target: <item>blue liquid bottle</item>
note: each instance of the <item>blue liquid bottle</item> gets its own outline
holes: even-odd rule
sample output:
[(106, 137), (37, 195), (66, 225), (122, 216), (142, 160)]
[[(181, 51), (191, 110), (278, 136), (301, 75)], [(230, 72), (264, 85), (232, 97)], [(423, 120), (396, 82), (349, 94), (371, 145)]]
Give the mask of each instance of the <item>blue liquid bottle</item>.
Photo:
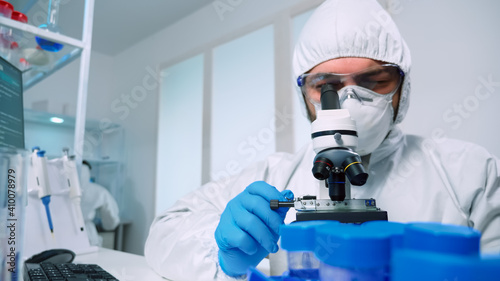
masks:
[(316, 239), (315, 255), (321, 261), (319, 273), (321, 281), (350, 281), (354, 280), (359, 281), (386, 281), (389, 274), (388, 270), (390, 262), (391, 240), (391, 235), (386, 232), (372, 232), (359, 225), (338, 224), (340, 225), (318, 228), (316, 231)]
[(418, 281), (423, 280), (427, 281), (458, 280), (491, 281), (497, 280), (500, 272), (500, 258), (484, 259), (480, 258), (480, 233), (476, 230), (464, 226), (435, 223), (413, 223), (406, 226), (403, 241), (403, 247), (394, 253), (391, 265), (392, 271), (392, 281)]
[(420, 223), (413, 223), (406, 225), (403, 246), (406, 249), (412, 250), (433, 252), (452, 255), (479, 256), (480, 252), (480, 232), (472, 228), (463, 226), (430, 222), (424, 222)]
[[(39, 26), (39, 28), (51, 31), (59, 34), (59, 28), (57, 24), (59, 13), (59, 8), (60, 0), (50, 0), (48, 10), (47, 23)], [(64, 46), (63, 44), (45, 39), (41, 37), (36, 36), (36, 41), (39, 46), (44, 50), (52, 52), (57, 52), (61, 50)]]
[(392, 277), (391, 281), (441, 281), (445, 280), (454, 281), (470, 281), (496, 281), (500, 279), (500, 255), (488, 257), (484, 257), (465, 255), (452, 255), (429, 251), (403, 250), (395, 252), (392, 264)]
[(293, 278), (297, 278), (301, 280), (319, 280), (319, 273), (320, 261), (314, 256), (315, 240), (315, 235), (316, 229), (328, 226), (341, 224), (336, 221), (301, 221), (299, 222), (294, 222), (290, 224), (282, 226), (280, 230), (281, 240), (281, 248), (287, 251), (288, 267), (289, 270), (287, 275)]
[(390, 234), (391, 244), (391, 252), (395, 250), (399, 249), (403, 247), (403, 242), (406, 225), (405, 223), (394, 222), (388, 221), (369, 221), (362, 224), (361, 223), (361, 227), (366, 228), (367, 231), (371, 233), (377, 232), (378, 233), (382, 232)]
[(62, 49), (64, 45), (63, 44), (51, 41), (38, 37), (36, 37), (36, 40), (39, 46), (43, 49), (47, 51), (53, 52), (57, 52), (61, 50)]

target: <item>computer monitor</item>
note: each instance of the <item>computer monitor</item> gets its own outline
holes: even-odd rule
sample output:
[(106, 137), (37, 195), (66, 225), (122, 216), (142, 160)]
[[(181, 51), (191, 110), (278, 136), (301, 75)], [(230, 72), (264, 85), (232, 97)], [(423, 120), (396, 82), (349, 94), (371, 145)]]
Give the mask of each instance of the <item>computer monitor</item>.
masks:
[(4, 58), (0, 57), (0, 146), (24, 149), (25, 145), (24, 136), (24, 119), (23, 96), (22, 72), (7, 61)]

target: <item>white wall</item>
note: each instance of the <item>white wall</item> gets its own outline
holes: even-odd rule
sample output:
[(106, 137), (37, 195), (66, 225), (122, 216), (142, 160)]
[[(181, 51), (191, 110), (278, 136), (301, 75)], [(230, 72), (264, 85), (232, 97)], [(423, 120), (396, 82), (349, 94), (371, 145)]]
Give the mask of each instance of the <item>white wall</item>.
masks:
[[(163, 70), (169, 74), (162, 79), (159, 97), (159, 108), (157, 132), (158, 136), (157, 145), (157, 160), (154, 171), (161, 171), (156, 174), (156, 185), (163, 187), (156, 189), (155, 204), (155, 214), (159, 214), (172, 205), (178, 199), (202, 184), (201, 174), (202, 166), (201, 156), (203, 144), (203, 132), (202, 128), (203, 118), (203, 90), (204, 86), (203, 82), (204, 56), (200, 54)], [(184, 186), (189, 188), (178, 188)]]
[(74, 129), (73, 127), (43, 124), (26, 121), (25, 124), (25, 147), (30, 150), (37, 145), (41, 150), (45, 150), (47, 158), (54, 158), (62, 156), (63, 148), (72, 146), (74, 142)]
[[(498, 53), (500, 49), (500, 35), (496, 29), (500, 24), (498, 13), (500, 9), (500, 2), (493, 0), (472, 1), (468, 0), (423, 0), (417, 1), (405, 0), (399, 2), (394, 14), (394, 18), (412, 53), (412, 89), (410, 107), (407, 117), (403, 124), (404, 130), (409, 133), (430, 136), (435, 132), (442, 131), (447, 136), (477, 143), (485, 147), (495, 155), (500, 156), (500, 133), (496, 128), (496, 120), (500, 120), (500, 112), (498, 108), (500, 101), (500, 61)], [(495, 83), (488, 89), (481, 81), (490, 79)]]
[[(32, 108), (33, 103), (47, 101), (48, 105), (47, 110), (52, 113), (75, 116), (77, 99), (80, 59), (76, 60), (35, 85), (24, 93), (24, 104), (25, 108)], [(112, 69), (113, 58), (109, 56), (95, 52), (91, 53), (87, 107), (87, 118), (98, 119), (108, 115), (110, 108), (105, 106), (110, 104), (109, 98), (113, 83), (113, 67)]]
[(217, 47), (213, 49), (211, 117), (210, 132), (210, 177), (205, 181), (224, 181), (229, 177), (237, 174), (247, 166), (257, 161), (263, 160), (270, 154), (276, 151), (275, 100), (275, 78), (274, 53), (275, 49), (274, 38), (274, 29), (272, 25), (268, 25)]

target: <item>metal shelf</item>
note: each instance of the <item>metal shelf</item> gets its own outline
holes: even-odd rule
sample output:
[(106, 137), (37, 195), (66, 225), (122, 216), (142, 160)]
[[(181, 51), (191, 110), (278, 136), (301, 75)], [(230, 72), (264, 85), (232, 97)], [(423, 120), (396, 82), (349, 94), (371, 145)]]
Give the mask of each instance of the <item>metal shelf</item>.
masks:
[(50, 52), (42, 50), (38, 50), (40, 56), (44, 56), (49, 62), (45, 65), (41, 66), (33, 65), (23, 72), (23, 86), (24, 90), (28, 89), (76, 59), (79, 58), (85, 45), (83, 41), (72, 38), (58, 33), (54, 33), (34, 26), (9, 19), (0, 16), (0, 25), (12, 29), (18, 33), (22, 34), (18, 40), (18, 43), (20, 47), (19, 51), (32, 49), (33, 51), (38, 46), (34, 37), (39, 36), (54, 42), (62, 43), (65, 46), (58, 52)]

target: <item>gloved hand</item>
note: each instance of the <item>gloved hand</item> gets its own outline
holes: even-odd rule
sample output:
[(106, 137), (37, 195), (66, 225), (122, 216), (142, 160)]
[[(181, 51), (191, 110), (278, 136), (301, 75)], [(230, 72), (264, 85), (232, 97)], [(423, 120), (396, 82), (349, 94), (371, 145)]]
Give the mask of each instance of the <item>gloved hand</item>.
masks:
[(285, 201), (286, 197), (291, 200), (294, 195), (290, 190), (285, 190), (281, 193), (274, 187), (263, 181), (259, 181), (251, 184), (242, 192), (230, 201), (223, 212), (218, 226), (215, 232), (215, 238), (219, 248), (219, 262), (224, 272), (228, 275), (233, 277), (240, 276), (245, 274), (249, 266), (255, 266), (271, 252), (274, 253), (278, 251), (279, 227), (283, 224), (288, 208), (283, 207), (276, 210), (270, 209), (270, 200), (276, 200)]

